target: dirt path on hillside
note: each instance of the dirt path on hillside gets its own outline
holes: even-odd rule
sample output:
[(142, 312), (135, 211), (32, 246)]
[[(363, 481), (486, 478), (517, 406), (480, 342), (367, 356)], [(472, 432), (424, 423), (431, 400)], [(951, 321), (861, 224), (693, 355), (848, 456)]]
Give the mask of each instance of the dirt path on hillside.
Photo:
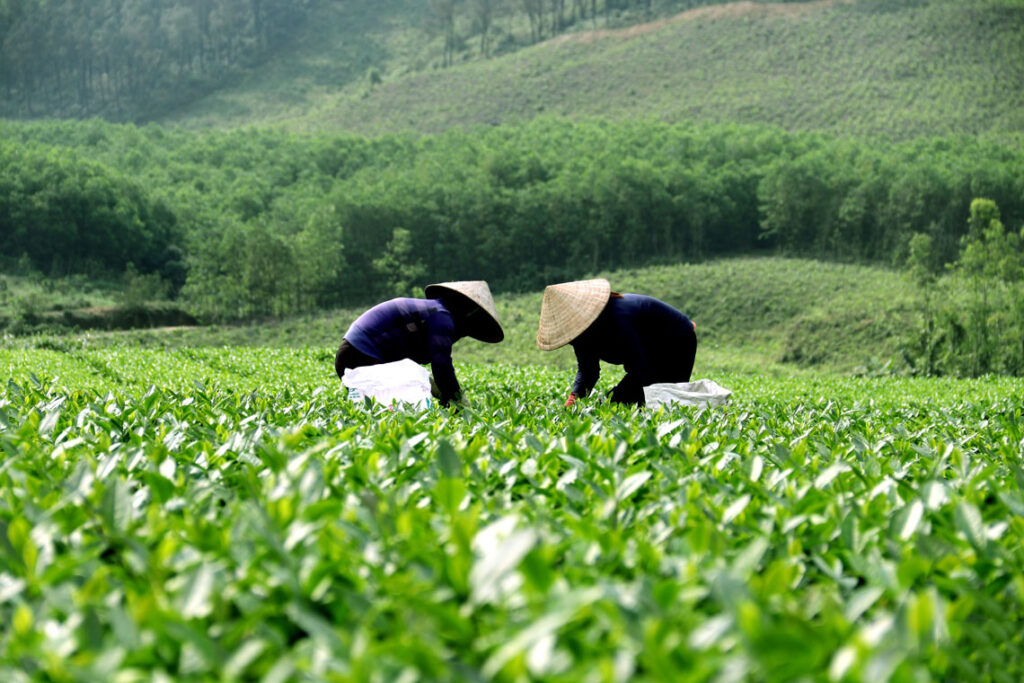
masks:
[(186, 330), (194, 330), (199, 329), (203, 326), (193, 325), (179, 325), (177, 326), (168, 326), (148, 328), (134, 328), (130, 330), (120, 330), (115, 332), (123, 332), (121, 333), (144, 331), (144, 332), (165, 333)]
[(557, 45), (571, 42), (588, 43), (609, 38), (627, 39), (653, 32), (673, 23), (703, 19), (734, 18), (746, 16), (793, 16), (840, 4), (851, 4), (857, 0), (816, 0), (808, 3), (758, 3), (747, 1), (730, 3), (692, 9), (663, 19), (619, 29), (599, 29), (557, 36), (541, 43), (543, 45)]

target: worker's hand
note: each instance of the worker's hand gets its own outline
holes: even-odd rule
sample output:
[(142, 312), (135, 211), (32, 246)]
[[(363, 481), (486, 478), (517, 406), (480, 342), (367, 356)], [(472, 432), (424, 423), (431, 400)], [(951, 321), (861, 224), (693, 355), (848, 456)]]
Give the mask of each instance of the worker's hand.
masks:
[(571, 408), (574, 404), (577, 398), (574, 393), (570, 393), (570, 394), (564, 405), (566, 409), (567, 408)]
[(463, 392), (460, 391), (452, 397), (444, 397), (439, 395), (437, 399), (440, 405), (446, 408), (454, 408), (458, 409), (469, 404)]
[(468, 403), (465, 399), (460, 399), (458, 400), (452, 400), (444, 404), (442, 404), (446, 410), (453, 414), (460, 414), (464, 408), (470, 407)]

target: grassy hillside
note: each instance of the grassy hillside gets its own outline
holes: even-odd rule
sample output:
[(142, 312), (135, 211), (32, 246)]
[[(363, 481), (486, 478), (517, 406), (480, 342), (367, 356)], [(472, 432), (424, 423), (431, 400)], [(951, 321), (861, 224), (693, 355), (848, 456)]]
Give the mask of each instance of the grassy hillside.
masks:
[[(899, 336), (916, 294), (902, 275), (878, 268), (829, 264), (809, 260), (774, 258), (738, 258), (693, 265), (663, 266), (598, 274), (608, 278), (617, 290), (651, 294), (676, 306), (696, 320), (700, 342), (696, 373), (711, 374), (725, 369), (756, 374), (769, 372), (778, 362), (844, 371), (874, 371), (899, 355)], [(8, 345), (33, 345), (64, 349), (127, 344), (180, 346), (257, 345), (323, 347), (322, 362), (328, 365), (346, 328), (362, 310), (346, 309), (325, 314), (301, 316), (257, 324), (111, 333), (95, 333), (62, 339), (8, 340)], [(507, 335), (504, 343), (493, 345), (466, 340), (456, 347), (456, 360), (468, 362), (497, 362), (552, 365), (569, 369), (574, 361), (571, 348), (542, 353), (534, 343), (542, 293), (497, 297), (497, 306)]]
[[(318, 45), (322, 59), (350, 69), (342, 48), (311, 37), (306, 48), (237, 87), (178, 113), (167, 121), (192, 125), (228, 125), (256, 120), (286, 121), (298, 128), (340, 128), (372, 134), (396, 130), (432, 132), (459, 125), (527, 120), (541, 113), (580, 117), (689, 119), (773, 123), (788, 128), (900, 137), (1024, 130), (1024, 31), (1024, 4), (1009, 0), (964, 3), (941, 0), (907, 3), (899, 9), (882, 11), (878, 2), (815, 2), (777, 5), (742, 2), (688, 11), (669, 19), (619, 30), (601, 30), (565, 35), (512, 54), (448, 68), (406, 73), (385, 72), (381, 84), (328, 78), (308, 47)], [(376, 26), (379, 49), (401, 50), (403, 23), (389, 34), (386, 26)], [(326, 15), (314, 24), (326, 31), (337, 18)]]

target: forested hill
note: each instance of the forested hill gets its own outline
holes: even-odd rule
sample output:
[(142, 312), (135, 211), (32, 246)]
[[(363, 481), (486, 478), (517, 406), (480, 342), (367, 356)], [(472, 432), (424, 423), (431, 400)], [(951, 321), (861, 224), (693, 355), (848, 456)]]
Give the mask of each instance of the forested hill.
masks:
[(818, 0), (807, 2), (718, 2), (707, 0), (347, 0), (0, 0), (0, 117), (86, 117), (224, 127), (263, 122), (284, 122), (297, 129), (345, 130), (373, 134), (398, 130), (436, 132), (462, 124), (522, 122), (541, 114), (581, 117), (686, 119), (777, 124), (785, 128), (899, 137), (1024, 130), (1024, 2), (1017, 0)]

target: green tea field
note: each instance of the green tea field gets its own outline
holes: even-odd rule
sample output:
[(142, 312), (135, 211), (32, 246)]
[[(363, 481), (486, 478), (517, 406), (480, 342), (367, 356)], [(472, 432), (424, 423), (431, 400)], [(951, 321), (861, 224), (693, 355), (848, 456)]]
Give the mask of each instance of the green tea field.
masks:
[[(469, 400), (460, 411), (354, 405), (346, 399), (324, 349), (183, 348), (171, 349), (0, 350), (0, 679), (5, 680), (261, 680), (265, 681), (594, 680), (1020, 680), (1024, 674), (1024, 469), (1023, 387), (1016, 379), (945, 380), (772, 373), (716, 366), (712, 378), (735, 392), (729, 407), (643, 410), (585, 401), (569, 411), (561, 407), (572, 373), (564, 368), (476, 363), (456, 366)], [(605, 373), (598, 388), (609, 387), (616, 373)]]

